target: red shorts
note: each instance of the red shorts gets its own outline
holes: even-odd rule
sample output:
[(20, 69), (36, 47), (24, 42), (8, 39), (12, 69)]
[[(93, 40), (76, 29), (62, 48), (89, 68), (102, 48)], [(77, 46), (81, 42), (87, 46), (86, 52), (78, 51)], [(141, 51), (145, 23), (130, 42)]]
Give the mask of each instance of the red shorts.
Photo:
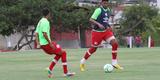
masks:
[(112, 37), (113, 38), (115, 38), (112, 31), (111, 30), (107, 30), (104, 32), (100, 32), (92, 31), (92, 46), (98, 47), (101, 43), (103, 39), (105, 41)]
[(41, 47), (43, 50), (45, 52), (50, 55), (55, 54), (59, 54), (62, 50), (62, 49), (59, 44), (57, 44), (54, 42), (52, 42), (53, 46), (57, 49), (53, 50), (53, 48), (51, 48), (51, 46), (49, 44), (45, 45), (41, 45)]

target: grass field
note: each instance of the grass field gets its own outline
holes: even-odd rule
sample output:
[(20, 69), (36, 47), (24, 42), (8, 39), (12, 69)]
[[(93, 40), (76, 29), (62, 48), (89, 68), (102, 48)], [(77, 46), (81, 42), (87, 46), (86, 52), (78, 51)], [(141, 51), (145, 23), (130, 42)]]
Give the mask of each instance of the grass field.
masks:
[[(115, 70), (111, 73), (104, 73), (103, 68), (104, 64), (109, 63), (111, 63), (111, 49), (98, 49), (96, 53), (87, 61), (86, 65), (87, 71), (83, 72), (79, 72), (79, 62), (81, 58), (86, 50), (87, 49), (67, 49), (68, 55), (68, 61), (69, 69), (72, 71), (76, 72), (76, 76), (68, 78), (62, 77), (62, 69), (61, 62), (60, 62), (56, 65), (54, 73), (54, 78), (51, 80), (159, 80), (160, 78), (160, 48), (150, 48), (152, 49), (146, 48), (135, 48), (131, 49), (125, 48), (120, 48), (119, 51), (119, 63), (124, 66), (124, 70), (122, 71), (117, 71)], [(45, 70), (45, 68), (49, 65), (51, 58), (51, 56), (45, 54), (40, 50), (34, 50), (30, 51), (26, 51), (12, 52), (0, 53), (0, 80), (47, 80), (47, 74)]]

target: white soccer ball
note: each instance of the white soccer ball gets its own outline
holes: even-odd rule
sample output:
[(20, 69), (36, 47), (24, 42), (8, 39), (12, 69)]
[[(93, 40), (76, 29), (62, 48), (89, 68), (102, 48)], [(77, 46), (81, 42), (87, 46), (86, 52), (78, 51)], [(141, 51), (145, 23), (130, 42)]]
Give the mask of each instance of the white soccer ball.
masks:
[(105, 64), (103, 68), (106, 73), (109, 73), (113, 71), (114, 67), (110, 64)]

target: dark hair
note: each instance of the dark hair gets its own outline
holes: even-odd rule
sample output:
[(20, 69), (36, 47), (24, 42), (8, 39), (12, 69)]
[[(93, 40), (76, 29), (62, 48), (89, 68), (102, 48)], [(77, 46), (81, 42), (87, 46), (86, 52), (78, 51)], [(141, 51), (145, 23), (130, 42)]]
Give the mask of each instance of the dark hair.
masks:
[(42, 11), (43, 16), (47, 16), (49, 13), (50, 12), (48, 8), (44, 8)]
[(110, 0), (101, 0), (101, 2), (106, 1), (108, 2)]

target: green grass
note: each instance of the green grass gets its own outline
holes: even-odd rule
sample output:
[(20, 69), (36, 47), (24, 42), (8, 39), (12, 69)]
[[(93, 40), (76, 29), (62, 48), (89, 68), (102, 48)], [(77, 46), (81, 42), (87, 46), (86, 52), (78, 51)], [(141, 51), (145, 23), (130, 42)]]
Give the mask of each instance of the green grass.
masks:
[[(98, 49), (96, 53), (87, 61), (86, 65), (87, 71), (83, 72), (79, 72), (79, 62), (81, 58), (84, 54), (87, 49), (67, 49), (68, 55), (68, 60), (69, 70), (76, 72), (75, 76), (70, 78), (66, 78), (62, 77), (62, 73), (63, 73), (61, 64), (60, 60), (59, 63), (55, 66), (54, 73), (54, 78), (51, 80), (159, 80), (160, 78), (160, 48), (135, 48), (131, 49), (125, 48), (120, 48), (119, 51), (119, 63), (124, 66), (124, 70), (122, 71), (117, 71), (115, 70), (111, 73), (104, 73), (103, 68), (104, 64), (109, 63), (111, 63), (111, 49)], [(47, 55), (42, 52), (44, 51), (38, 50), (33, 50), (31, 51), (24, 51), (14, 52), (0, 53), (0, 80), (47, 80), (47, 73), (46, 73), (45, 69), (49, 64), (52, 56)]]

